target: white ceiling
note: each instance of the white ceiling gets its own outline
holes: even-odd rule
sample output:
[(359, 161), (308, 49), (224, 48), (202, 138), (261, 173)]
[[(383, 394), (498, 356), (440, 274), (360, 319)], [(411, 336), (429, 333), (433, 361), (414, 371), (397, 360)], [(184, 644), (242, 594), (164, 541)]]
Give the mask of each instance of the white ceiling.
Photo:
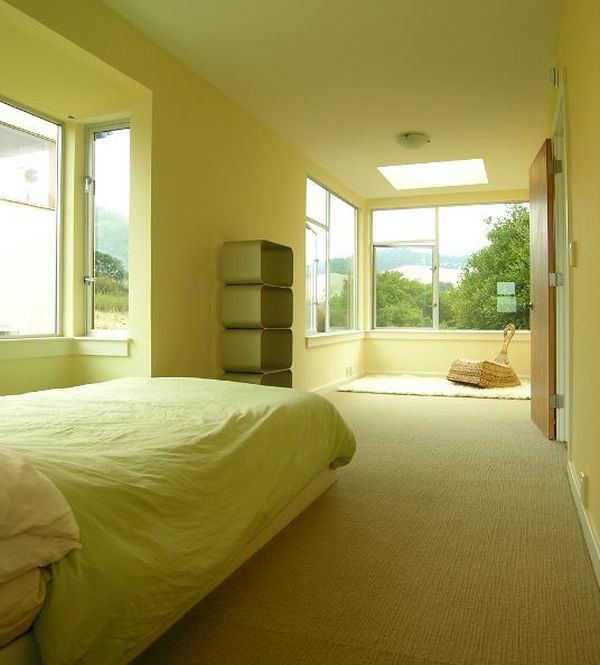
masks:
[[(368, 198), (399, 196), (375, 168), (384, 165), (483, 157), (490, 185), (463, 187), (462, 191), (518, 189), (528, 187), (528, 167), (544, 137), (551, 112), (550, 68), (554, 65), (561, 0), (285, 0), (103, 0), (124, 17), (361, 196)], [(431, 142), (419, 150), (402, 149), (394, 140), (401, 131), (422, 131), (431, 135)]]

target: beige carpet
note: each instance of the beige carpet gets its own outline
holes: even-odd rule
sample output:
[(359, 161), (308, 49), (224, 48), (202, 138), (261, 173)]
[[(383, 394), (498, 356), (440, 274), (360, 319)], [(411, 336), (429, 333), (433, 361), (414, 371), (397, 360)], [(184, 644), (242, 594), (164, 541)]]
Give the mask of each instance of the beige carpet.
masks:
[(339, 482), (221, 587), (187, 615), (137, 661), (138, 665), (546, 665), (598, 665), (600, 661), (600, 598), (568, 486), (564, 446), (546, 442), (528, 420), (529, 402), (334, 393), (331, 398), (357, 432), (360, 449), (353, 463), (340, 474)]
[(400, 374), (398, 375), (368, 375), (352, 381), (339, 387), (337, 391), (346, 392), (356, 392), (386, 394), (418, 395), (507, 399), (530, 399), (530, 381), (522, 377), (520, 386), (500, 388), (483, 388), (451, 382), (443, 376), (416, 374)]

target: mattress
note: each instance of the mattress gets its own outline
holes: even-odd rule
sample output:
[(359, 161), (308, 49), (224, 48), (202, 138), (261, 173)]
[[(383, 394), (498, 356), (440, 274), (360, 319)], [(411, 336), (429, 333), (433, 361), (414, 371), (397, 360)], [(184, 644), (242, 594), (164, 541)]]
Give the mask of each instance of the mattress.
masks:
[(354, 438), (333, 406), (320, 396), (301, 391), (191, 378), (131, 378), (84, 386), (0, 398), (0, 446), (18, 453), (54, 482), (70, 504), (80, 527), (82, 548), (53, 565), (46, 602), (33, 628), (44, 662), (50, 665), (71, 663), (102, 664), (127, 663), (204, 595), (221, 569), (286, 507), (318, 473), (348, 463), (355, 450)]

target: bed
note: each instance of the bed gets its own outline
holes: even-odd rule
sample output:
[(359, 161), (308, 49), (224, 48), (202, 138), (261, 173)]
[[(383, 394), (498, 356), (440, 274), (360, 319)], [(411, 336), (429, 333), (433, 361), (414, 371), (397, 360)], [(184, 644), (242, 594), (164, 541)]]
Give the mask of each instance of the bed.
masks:
[[(18, 454), (53, 482), (67, 500), (79, 525), (82, 547), (52, 565), (45, 603), (32, 628), (42, 661), (47, 665), (127, 663), (143, 650), (332, 482), (332, 470), (349, 462), (355, 450), (354, 438), (331, 403), (316, 394), (294, 390), (191, 378), (129, 378), (101, 383), (0, 398), (0, 449)], [(35, 645), (30, 632), (0, 653), (0, 662), (36, 662)]]

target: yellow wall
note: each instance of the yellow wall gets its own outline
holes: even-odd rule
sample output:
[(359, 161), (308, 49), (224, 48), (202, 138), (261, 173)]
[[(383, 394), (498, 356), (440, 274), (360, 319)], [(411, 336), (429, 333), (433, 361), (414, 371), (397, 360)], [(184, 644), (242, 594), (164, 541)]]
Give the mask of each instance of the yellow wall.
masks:
[[(137, 339), (129, 357), (120, 359), (119, 369), (111, 375), (149, 374), (150, 308), (149, 198), (151, 129), (151, 96), (143, 87), (68, 41), (58, 36), (4, 2), (0, 6), (0, 60), (11, 65), (4, 68), (0, 83), (0, 99), (11, 101), (63, 123), (63, 167), (61, 281), (60, 294), (62, 308), (61, 333), (66, 336), (81, 335), (84, 329), (83, 300), (83, 263), (84, 213), (82, 180), (84, 171), (85, 139), (83, 128), (85, 124), (113, 118), (130, 118), (139, 142), (132, 155), (132, 212), (130, 225), (132, 280), (131, 328)], [(64, 352), (63, 340), (48, 340), (0, 342), (0, 393), (18, 392), (92, 381), (105, 359), (94, 356), (76, 356)]]
[[(265, 238), (291, 246), (294, 251), (294, 371), (296, 387), (313, 388), (340, 381), (348, 372), (412, 370), (417, 358), (422, 358), (421, 371), (444, 371), (447, 356), (463, 355), (461, 344), (389, 340), (366, 340), (309, 348), (304, 341), (304, 237), (305, 180), (307, 173), (359, 207), (359, 234), (363, 247), (358, 266), (361, 299), (360, 326), (369, 326), (370, 265), (367, 210), (371, 207), (488, 202), (528, 198), (524, 191), (364, 201), (197, 76), (96, 0), (76, 4), (68, 0), (12, 0), (1, 2), (0, 54), (9, 60), (20, 48), (28, 55), (0, 81), (0, 94), (62, 119), (74, 114), (77, 120), (66, 122), (66, 163), (72, 178), (65, 183), (64, 272), (65, 335), (82, 333), (82, 193), (75, 185), (82, 173), (82, 125), (94, 119), (129, 115), (132, 123), (131, 288), (131, 357), (69, 356), (55, 358), (57, 382), (68, 375), (75, 384), (131, 374), (219, 376), (219, 325), (218, 319), (220, 247), (228, 240)], [(31, 385), (42, 388), (34, 360), (27, 364)], [(486, 357), (495, 356), (497, 344), (481, 342), (476, 347)], [(524, 345), (516, 355), (519, 373), (527, 374)], [(48, 386), (53, 385), (52, 374), (45, 373)], [(10, 378), (3, 383), (10, 392)]]
[[(145, 108), (142, 91), (138, 117), (132, 101), (132, 137), (137, 135), (138, 145), (131, 148), (140, 170), (132, 166), (132, 177), (139, 177), (137, 201), (132, 200), (132, 253), (150, 253), (151, 259), (132, 263), (131, 302), (143, 312), (134, 318), (131, 331), (136, 359), (85, 357), (72, 360), (75, 382), (96, 380), (128, 374), (219, 376), (218, 272), (220, 248), (225, 241), (264, 238), (293, 247), (295, 260), (294, 371), (298, 388), (318, 386), (323, 376), (344, 377), (344, 366), (355, 362), (355, 352), (345, 345), (325, 359), (321, 352), (306, 348), (304, 341), (304, 236), (305, 179), (307, 172), (361, 208), (363, 202), (354, 194), (129, 25), (100, 2), (73, 3), (69, 0), (12, 0), (8, 2), (66, 38), (61, 40), (37, 25), (38, 41), (32, 52), (32, 64), (44, 59), (44, 52), (59, 43), (61, 49), (69, 50), (68, 39), (79, 47), (83, 60), (96, 60), (106, 68), (102, 73), (113, 84), (112, 72), (120, 72), (125, 93), (129, 94), (131, 78), (151, 95), (151, 112)], [(60, 66), (48, 80), (58, 84), (45, 87), (32, 79), (28, 68), (22, 88), (10, 96), (37, 109), (48, 110), (48, 97), (73, 96), (94, 86), (95, 77), (78, 76), (64, 82)], [(78, 294), (73, 294), (73, 329), (76, 334)], [(68, 269), (77, 278), (77, 258)], [(114, 104), (106, 104), (105, 113), (115, 111)], [(85, 114), (97, 112), (91, 103)]]
[(600, 393), (600, 358), (597, 341), (600, 328), (600, 309), (598, 305), (598, 268), (600, 261), (600, 5), (597, 0), (565, 0), (559, 58), (559, 66), (564, 67), (565, 84), (566, 131), (570, 238), (577, 243), (578, 253), (576, 267), (571, 268), (571, 375), (572, 379), (571, 410), (570, 455), (576, 474), (582, 471), (589, 476), (588, 517), (596, 536), (596, 546), (600, 545), (598, 535), (600, 527), (600, 421), (596, 415)]
[(311, 348), (306, 352), (307, 362), (303, 368), (304, 374), (299, 379), (304, 385), (313, 389), (331, 389), (345, 379), (365, 374), (364, 357), (364, 341), (360, 340), (344, 341)]
[(460, 192), (444, 193), (432, 195), (419, 195), (403, 196), (380, 199), (367, 199), (366, 204), (370, 209), (379, 209), (409, 207), (418, 207), (454, 205), (484, 204), (529, 201), (529, 190), (501, 190), (490, 192), (472, 192), (464, 193)]
[(3, 359), (0, 363), (0, 395), (21, 393), (38, 390), (70, 386), (75, 383), (70, 356), (59, 356), (57, 357), (41, 357), (10, 359)]
[[(406, 372), (446, 374), (452, 361), (457, 358), (464, 358), (480, 360), (493, 360), (499, 353), (502, 343), (502, 332), (493, 334), (471, 335), (467, 333), (463, 335), (442, 334), (434, 339), (423, 339), (423, 335), (404, 334), (402, 338), (378, 339), (365, 339), (364, 366), (366, 373), (397, 373)], [(530, 376), (530, 342), (528, 332), (514, 337), (509, 348), (509, 356), (510, 364), (518, 375), (525, 377)]]

